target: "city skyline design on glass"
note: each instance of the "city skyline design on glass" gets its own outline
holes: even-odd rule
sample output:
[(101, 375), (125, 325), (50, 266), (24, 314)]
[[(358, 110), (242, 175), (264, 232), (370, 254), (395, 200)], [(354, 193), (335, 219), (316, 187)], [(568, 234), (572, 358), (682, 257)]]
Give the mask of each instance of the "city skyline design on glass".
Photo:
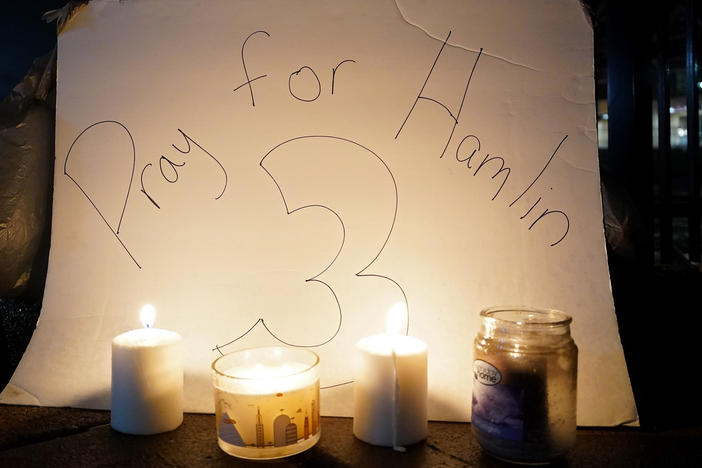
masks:
[[(310, 403), (300, 405), (300, 398), (294, 398), (299, 391), (294, 391), (287, 395), (277, 393), (274, 400), (259, 404), (242, 402), (252, 396), (240, 395), (227, 395), (219, 401), (220, 410), (218, 435), (222, 441), (235, 446), (263, 448), (272, 447), (281, 447), (298, 443), (307, 440), (316, 435), (319, 429), (318, 388), (314, 388), (317, 397), (307, 401)], [(292, 402), (294, 409), (285, 408)], [(272, 403), (281, 403), (279, 409)], [(236, 401), (229, 401), (232, 396), (236, 397)]]

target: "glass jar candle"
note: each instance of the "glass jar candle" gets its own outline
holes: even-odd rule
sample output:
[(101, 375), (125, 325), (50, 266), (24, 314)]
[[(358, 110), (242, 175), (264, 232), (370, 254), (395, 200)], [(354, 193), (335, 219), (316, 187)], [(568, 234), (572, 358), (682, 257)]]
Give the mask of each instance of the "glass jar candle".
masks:
[(212, 366), (215, 402), (216, 424), (218, 444), (223, 451), (236, 457), (255, 460), (267, 460), (289, 456), (305, 450), (316, 444), (321, 435), (319, 395), (319, 358), (314, 352), (304, 349), (273, 346), (247, 349), (227, 354), (215, 360)]
[(493, 456), (513, 462), (530, 463), (547, 463), (564, 455), (575, 443), (576, 415), (577, 348), (570, 334), (571, 317), (557, 310), (516, 307), (495, 307), (481, 311), (481, 326), (474, 343), (472, 412), (471, 423), (473, 434), (484, 449)]

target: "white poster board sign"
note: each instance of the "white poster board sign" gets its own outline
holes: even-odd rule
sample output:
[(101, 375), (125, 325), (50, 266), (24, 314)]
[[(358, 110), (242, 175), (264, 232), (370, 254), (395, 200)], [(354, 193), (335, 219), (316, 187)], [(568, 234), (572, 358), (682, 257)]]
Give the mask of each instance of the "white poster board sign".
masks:
[(472, 345), (482, 307), (515, 304), (560, 308), (573, 316), (573, 336), (579, 348), (578, 424), (609, 425), (635, 420), (636, 411), (616, 324), (605, 253), (596, 142), (592, 30), (578, 2), (448, 1), (440, 4), (414, 1), (140, 1), (92, 1), (73, 17), (59, 36), (55, 190), (49, 274), (41, 317), (31, 343), (1, 401), (100, 408), (109, 407), (111, 338), (139, 325), (138, 310), (146, 302), (158, 309), (156, 326), (180, 332), (186, 351), (185, 389), (186, 411), (213, 411), (210, 364), (220, 353), (266, 344), (310, 347), (322, 357), (322, 414), (352, 416), (352, 358), (357, 339), (384, 331), (386, 310), (399, 301), (407, 304), (407, 331), (429, 346), (429, 414), (431, 419), (466, 420), (470, 417)]

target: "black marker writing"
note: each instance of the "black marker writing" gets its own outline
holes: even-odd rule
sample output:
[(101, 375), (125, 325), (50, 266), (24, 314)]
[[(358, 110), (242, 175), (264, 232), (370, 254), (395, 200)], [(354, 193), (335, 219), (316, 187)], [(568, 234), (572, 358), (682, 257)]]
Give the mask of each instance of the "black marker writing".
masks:
[(541, 201), (542, 197), (539, 197), (535, 203), (528, 209), (528, 211), (521, 216), (520, 215), (520, 219), (523, 219), (527, 217), (540, 201)]
[[(126, 210), (135, 170), (136, 160), (136, 153), (135, 144), (132, 136), (127, 127), (117, 121), (107, 120), (94, 123), (82, 131), (73, 141), (67, 153), (64, 163), (64, 175), (68, 177), (76, 186), (86, 198), (93, 207), (115, 238), (126, 252), (139, 269), (141, 269), (140, 265), (126, 246), (119, 237), (120, 228), (125, 215)], [(115, 227), (107, 220), (101, 208), (97, 206), (92, 197), (86, 191), (80, 181), (73, 176), (69, 170), (69, 163), (72, 151), (77, 142), (88, 132), (100, 126), (113, 126), (115, 125), (119, 127), (129, 139), (131, 146), (131, 154), (123, 156), (131, 166), (131, 172), (126, 189), (118, 223)]]
[[(297, 100), (304, 102), (312, 102), (317, 100), (321, 96), (322, 90), (322, 84), (318, 75), (312, 67), (305, 65), (291, 72), (288, 76), (288, 90), (290, 95)], [(259, 30), (249, 34), (242, 44), (241, 49), (241, 61), (246, 81), (233, 89), (233, 93), (247, 85), (250, 92), (252, 108), (256, 106), (252, 84), (255, 81), (268, 76), (267, 74), (263, 74), (250, 79), (244, 53), (247, 43), (251, 37), (257, 34), (264, 34), (270, 38), (269, 32)], [(332, 68), (331, 87), (331, 95), (334, 95), (337, 72), (342, 65), (346, 63), (357, 63), (352, 59), (344, 59)]]
[(178, 151), (183, 154), (187, 154), (191, 152), (191, 147), (190, 143), (192, 143), (196, 146), (208, 156), (212, 160), (218, 165), (222, 173), (223, 177), (222, 187), (221, 191), (215, 198), (216, 200), (221, 198), (226, 190), (228, 182), (228, 176), (226, 171), (224, 167), (220, 161), (202, 146), (199, 144), (180, 129), (178, 129), (185, 141), (187, 145), (187, 149), (183, 150), (179, 148), (174, 144), (171, 145)]
[[(564, 211), (558, 210), (551, 210), (547, 208), (531, 224), (528, 229), (530, 230), (539, 222), (549, 215), (558, 215), (562, 220), (565, 223), (562, 236), (549, 246), (554, 246), (560, 243), (568, 234), (570, 226), (570, 220), (568, 216)], [(551, 163), (561, 147), (568, 137), (566, 134), (559, 143), (540, 172), (522, 192), (519, 196), (514, 199), (509, 205), (511, 207), (521, 199), (525, 194), (531, 190), (535, 183), (539, 180)], [(540, 196), (532, 206), (520, 219), (524, 219), (536, 206), (541, 200)]]
[[(120, 238), (120, 229), (125, 218), (128, 201), (134, 177), (136, 162), (136, 146), (133, 138), (127, 127), (119, 121), (107, 120), (94, 123), (81, 132), (72, 143), (66, 155), (64, 163), (64, 175), (70, 179), (85, 197), (119, 243), (140, 270), (142, 267), (131, 252)], [(95, 193), (91, 194), (86, 188), (86, 179), (81, 180), (71, 170), (71, 163), (76, 145), (83, 136), (94, 131), (97, 127), (107, 129), (116, 128), (124, 137), (128, 138), (131, 149), (130, 154), (120, 155), (119, 160), (123, 159), (130, 167), (129, 179), (125, 183), (124, 199), (120, 198), (121, 208), (118, 222), (110, 222), (104, 212), (104, 207), (98, 206), (95, 200)], [(184, 150), (174, 144), (171, 146), (181, 154), (189, 154), (193, 145), (198, 148), (217, 164), (222, 173), (223, 178), (221, 191), (216, 195), (215, 200), (219, 199), (224, 193), (227, 187), (228, 177), (224, 166), (208, 151), (182, 130), (178, 129), (184, 140), (186, 146)], [(179, 178), (178, 168), (184, 168), (187, 162), (175, 162), (171, 158), (161, 155), (158, 161), (161, 175), (165, 181), (172, 184), (177, 182)], [(158, 209), (162, 208), (159, 204), (147, 191), (145, 183), (145, 176), (154, 163), (149, 162), (143, 166), (140, 175), (140, 192)], [(90, 154), (82, 157), (99, 157), (100, 154), (94, 155)], [(97, 177), (100, 174), (89, 174)], [(114, 177), (111, 173), (107, 177)]]
[(350, 59), (346, 59), (346, 60), (341, 61), (337, 66), (332, 68), (332, 75), (331, 92), (332, 96), (334, 94), (335, 84), (335, 79), (337, 70), (339, 69), (341, 65), (348, 62), (352, 63), (356, 63), (355, 60)]
[(458, 111), (454, 115), (451, 111), (448, 106), (439, 101), (424, 95), (424, 91), (430, 79), (440, 57), (451, 35), (450, 30), (438, 53), (420, 90), (415, 100), (395, 136), (395, 139), (397, 139), (415, 108), (419, 100), (426, 100), (437, 104), (444, 109), (453, 120), (453, 125), (450, 134), (442, 151), (439, 157), (443, 157), (454, 134), (456, 128), (466, 100), (468, 90), (475, 70), (482, 53), (483, 49), (481, 48), (476, 58), (469, 76), (466, 83)]
[[(501, 174), (504, 174), (504, 178), (493, 196), (491, 200), (494, 201), (501, 192), (508, 180), (512, 172), (511, 168), (507, 166), (504, 158), (500, 156), (491, 156), (487, 152), (483, 157), (481, 162), (476, 167), (470, 164), (481, 150), (481, 144), (479, 138), (475, 135), (470, 134), (462, 139), (456, 150), (456, 160), (462, 163), (466, 163), (467, 168), (471, 169), (475, 168), (472, 175), (477, 176), (480, 171), (490, 163), (497, 170), (492, 174), (491, 179), (494, 179)], [(546, 209), (529, 225), (528, 230), (532, 230), (535, 225), (543, 220), (548, 216), (555, 221), (558, 217), (562, 219), (563, 229), (563, 233), (559, 239), (549, 245), (554, 246), (560, 243), (565, 238), (569, 231), (570, 225), (570, 220), (567, 214), (561, 210), (556, 210)], [(541, 171), (522, 192), (508, 205), (511, 207), (517, 203), (523, 196), (533, 188), (535, 183), (540, 179), (553, 160), (554, 157), (567, 137), (567, 134), (560, 142)], [(526, 219), (543, 199), (540, 195), (537, 200), (519, 217), (520, 221)]]
[[(288, 82), (288, 89), (290, 94), (297, 99), (304, 102), (311, 102), (316, 100), (321, 94), (321, 84), (319, 78), (312, 68), (308, 66), (304, 66), (289, 75)], [(297, 83), (299, 78), (306, 83), (311, 83), (311, 93), (306, 97), (300, 97), (293, 89), (293, 80)], [(301, 72), (306, 71), (306, 74)], [(316, 79), (316, 86), (314, 83)]]
[[(458, 144), (456, 151), (456, 159), (460, 162), (466, 162), (468, 168), (471, 169), (471, 160), (480, 149), (480, 141), (476, 135), (468, 135)], [(497, 197), (507, 181), (511, 172), (511, 168), (505, 166), (505, 159), (499, 156), (492, 156), (492, 158), (488, 152), (483, 158), (483, 160), (475, 170), (473, 174), (475, 177), (481, 169), (488, 163), (495, 161), (500, 163), (499, 169), (490, 177), (494, 179), (503, 172), (506, 172), (502, 183), (491, 199), (493, 201)], [(473, 141), (478, 144), (473, 150), (468, 157), (462, 159), (459, 155), (461, 152), (463, 144), (467, 141)]]
[(141, 172), (140, 183), (141, 181), (141, 187), (140, 191), (145, 195), (152, 204), (156, 206), (156, 208), (160, 209), (160, 206), (156, 202), (146, 191), (144, 185), (144, 174), (147, 168), (152, 166), (152, 163), (147, 163), (143, 168)]
[[(166, 181), (170, 183), (177, 183), (179, 175), (178, 174), (177, 167), (182, 167), (186, 165), (185, 161), (179, 164), (172, 161), (166, 157), (162, 155), (159, 159), (159, 167), (161, 174)], [(164, 160), (168, 164), (173, 174), (173, 179), (170, 179), (164, 170), (164, 164), (163, 166)], [(142, 189), (143, 187), (143, 179), (142, 181)]]
[[(342, 236), (339, 248), (331, 260), (320, 272), (305, 280), (306, 283), (312, 282), (324, 285), (334, 298), (338, 311), (338, 320), (336, 329), (332, 335), (317, 343), (304, 345), (284, 340), (270, 329), (263, 318), (259, 318), (246, 332), (222, 345), (217, 345), (212, 349), (222, 353), (221, 349), (242, 339), (255, 329), (259, 324), (274, 338), (278, 341), (289, 346), (300, 347), (319, 347), (329, 342), (335, 338), (341, 328), (343, 316), (341, 304), (337, 295), (331, 284), (321, 278), (334, 265), (343, 253), (348, 251), (346, 243), (346, 224), (340, 215), (330, 207), (320, 204), (309, 204), (293, 208), (290, 207), (284, 191), (274, 176), (266, 167), (267, 158), (283, 154), (292, 142), (303, 140), (308, 141), (312, 146), (318, 142), (326, 144), (330, 141), (335, 141), (339, 143), (338, 150), (342, 151), (349, 148), (361, 148), (369, 155), (377, 159), (388, 176), (393, 188), (394, 200), (393, 218), (386, 236), (382, 240), (378, 239), (379, 248), (368, 264), (352, 275), (359, 277), (371, 277), (380, 278), (393, 284), (401, 293), (406, 305), (408, 300), (401, 286), (392, 278), (383, 275), (366, 273), (377, 260), (387, 245), (394, 228), (397, 215), (398, 195), (396, 180), (386, 163), (374, 152), (361, 144), (341, 137), (320, 135), (313, 135), (294, 138), (278, 144), (263, 157), (260, 163), (261, 168), (271, 177), (281, 196), (287, 214), (290, 215), (309, 208), (322, 208), (337, 219), (342, 229)], [(405, 333), (409, 332), (409, 311), (407, 317), (407, 326)]]
[(509, 205), (511, 207), (529, 191), (540, 177), (541, 177), (552, 161), (561, 146), (565, 141), (568, 137), (568, 135), (565, 135), (556, 148), (546, 163), (543, 168), (524, 191)]
[(253, 90), (251, 83), (259, 79), (266, 77), (268, 75), (261, 75), (256, 77), (252, 79), (249, 76), (244, 55), (244, 50), (249, 39), (253, 36), (260, 33), (270, 37), (269, 33), (263, 30), (259, 30), (252, 33), (246, 38), (242, 44), (241, 51), (241, 60), (244, 72), (246, 78), (246, 82), (245, 82), (234, 89), (233, 92), (235, 92), (242, 87), (248, 85), (250, 92), (252, 106), (255, 107), (255, 102)]
[(553, 242), (550, 246), (554, 246), (560, 243), (568, 234), (570, 225), (570, 221), (566, 213), (560, 210), (551, 210), (547, 209), (527, 228), (530, 230), (540, 221), (547, 215), (555, 214), (560, 216), (565, 223), (565, 228), (563, 234), (557, 241)]
[[(222, 188), (214, 198), (217, 200), (223, 195), (227, 187), (228, 181), (228, 176), (224, 167), (219, 160), (180, 129), (177, 130), (183, 138), (186, 148), (182, 149), (174, 144), (170, 145), (181, 154), (189, 154), (191, 151), (191, 143), (207, 155), (210, 159), (216, 163), (221, 171), (223, 177)], [(174, 162), (169, 158), (162, 155), (159, 159), (159, 167), (162, 178), (167, 182), (172, 184), (177, 182), (179, 178), (178, 168), (185, 167), (186, 162), (178, 163)], [(151, 166), (150, 162), (143, 167), (141, 175), (141, 191), (155, 207), (160, 209), (161, 207), (147, 191), (144, 182), (144, 174), (147, 167)]]
[[(468, 169), (475, 168), (472, 174), (475, 178), (484, 168), (487, 172), (490, 166), (494, 169), (490, 179), (495, 179), (499, 176), (503, 176), (501, 184), (497, 188), (491, 199), (493, 201), (501, 194), (509, 179), (512, 174), (512, 168), (507, 165), (504, 157), (485, 153), (476, 168), (474, 159), (481, 150), (481, 142), (477, 135), (468, 133), (458, 144), (456, 150), (456, 160), (461, 163), (465, 163)], [(466, 83), (458, 111), (454, 114), (448, 106), (441, 102), (425, 95), (425, 89), (451, 35), (450, 30), (433, 62), (422, 86), (410, 109), (396, 134), (396, 140), (399, 136), (420, 100), (425, 100), (438, 105), (452, 118), (452, 124), (450, 134), (439, 157), (442, 159), (453, 137), (466, 101), (467, 94), (483, 50), (482, 47), (477, 55)], [(547, 208), (535, 219), (531, 223), (528, 228), (529, 232), (535, 226), (546, 218), (554, 220), (561, 218), (563, 227), (563, 235), (549, 246), (554, 246), (563, 241), (569, 232), (570, 220), (567, 214), (561, 210), (553, 210)], [(509, 205), (510, 208), (525, 196), (542, 176), (569, 135), (565, 135), (539, 173), (531, 182)], [(519, 219), (524, 221), (542, 200), (540, 196)]]

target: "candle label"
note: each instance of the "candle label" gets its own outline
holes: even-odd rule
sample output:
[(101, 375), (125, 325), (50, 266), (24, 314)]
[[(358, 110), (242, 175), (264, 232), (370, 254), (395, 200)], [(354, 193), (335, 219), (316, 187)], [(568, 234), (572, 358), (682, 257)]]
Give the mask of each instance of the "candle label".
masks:
[(499, 384), (502, 378), (501, 374), (497, 368), (488, 362), (479, 359), (475, 359), (473, 367), (474, 379), (482, 384), (490, 386)]
[(533, 443), (542, 443), (547, 437), (548, 402), (546, 388), (546, 361), (543, 357), (522, 356), (518, 359), (505, 355), (490, 357), (494, 364), (477, 358), (474, 364), (474, 378), (471, 422), (479, 429), (486, 433), (503, 439)]
[(217, 431), (220, 442), (247, 449), (254, 449), (255, 454), (251, 454), (250, 458), (264, 458), (265, 454), (259, 452), (271, 450), (278, 452), (287, 446), (291, 446), (291, 453), (296, 453), (296, 444), (309, 444), (319, 438), (320, 432), (319, 397), (319, 380), (307, 387), (284, 392), (265, 395), (231, 393), (219, 389), (215, 390), (217, 421)]
[(473, 385), (471, 422), (479, 429), (487, 433), (504, 439), (517, 440), (522, 440), (524, 432), (524, 389), (517, 386), (503, 384), (503, 373), (496, 367), (487, 361), (475, 360), (473, 366), (474, 376)]

